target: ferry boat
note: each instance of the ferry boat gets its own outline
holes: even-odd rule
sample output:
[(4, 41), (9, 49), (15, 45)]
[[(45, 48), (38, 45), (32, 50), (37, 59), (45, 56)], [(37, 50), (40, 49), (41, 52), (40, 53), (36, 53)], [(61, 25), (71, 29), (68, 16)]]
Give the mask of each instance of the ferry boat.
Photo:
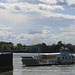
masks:
[(66, 64), (74, 64), (74, 60), (75, 58), (73, 54), (69, 52), (68, 48), (62, 48), (61, 47), (60, 52), (59, 54), (44, 54), (36, 56), (28, 57), (22, 57), (22, 61), (23, 65), (28, 66), (40, 66), (49, 65), (53, 65)]

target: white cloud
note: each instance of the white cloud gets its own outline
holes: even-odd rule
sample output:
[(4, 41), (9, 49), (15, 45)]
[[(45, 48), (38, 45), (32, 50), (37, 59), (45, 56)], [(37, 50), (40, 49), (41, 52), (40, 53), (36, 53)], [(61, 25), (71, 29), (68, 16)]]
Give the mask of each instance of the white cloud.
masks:
[(56, 4), (57, 0), (39, 0), (41, 1), (48, 4)]
[(12, 33), (12, 28), (7, 25), (0, 24), (0, 39), (3, 40), (9, 40), (11, 37), (11, 39), (15, 38), (15, 35), (13, 31)]
[(75, 4), (75, 0), (67, 0), (68, 4), (70, 5), (71, 4)]
[[(42, 13), (44, 16), (49, 17), (62, 17), (70, 19), (75, 19), (75, 16), (73, 15), (68, 15), (57, 13), (53, 13), (50, 11), (57, 9), (65, 10), (64, 9), (64, 8), (60, 6), (52, 5), (41, 4), (37, 4), (23, 3), (8, 3), (10, 4), (6, 3), (6, 4), (1, 3), (1, 7), (2, 6), (6, 8), (5, 12), (6, 10), (7, 12), (6, 11), (5, 17), (7, 13), (7, 16), (9, 14), (8, 11), (12, 12), (16, 13), (25, 13), (25, 14), (29, 12), (33, 12)], [(12, 16), (11, 19), (13, 18), (12, 14), (11, 13), (9, 16), (10, 18), (10, 15)], [(20, 16), (20, 18), (22, 15), (21, 16), (20, 15), (20, 14), (16, 16), (19, 16)], [(24, 20), (22, 18), (19, 20)], [(1, 12), (3, 11), (1, 10), (0, 10)], [(3, 15), (4, 15), (4, 14), (3, 13)]]
[(7, 2), (17, 2), (19, 0), (7, 0)]
[[(66, 42), (70, 42), (74, 43), (75, 39), (74, 41), (75, 33), (74, 27), (75, 29), (74, 23), (73, 25), (69, 25), (75, 20), (75, 15), (70, 15), (58, 13), (51, 12), (54, 10), (58, 9), (63, 11), (64, 10), (66, 9), (62, 7), (64, 6), (57, 5), (57, 0), (39, 0), (43, 3), (31, 3), (30, 1), (32, 0), (28, 0), (29, 2), (30, 3), (28, 3), (24, 1), (24, 3), (22, 2), (16, 2), (19, 0), (8, 0), (9, 3), (0, 3), (0, 32), (1, 36), (0, 34), (0, 39), (8, 40), (8, 41), (12, 40), (10, 41), (17, 43), (19, 42), (29, 44), (36, 44), (45, 42), (47, 44), (51, 44), (55, 42), (58, 42), (60, 40), (66, 40)], [(59, 28), (62, 27), (65, 26), (65, 28)], [(72, 39), (72, 41), (68, 41), (71, 40)], [(63, 2), (62, 0), (61, 2)], [(72, 4), (71, 2), (70, 4)], [(66, 30), (67, 28), (67, 32)], [(58, 22), (60, 23), (57, 23)]]
[(14, 14), (6, 10), (0, 10), (0, 23), (8, 23), (9, 26), (9, 23), (11, 27), (13, 25), (14, 27), (15, 24), (19, 24), (25, 22), (27, 22), (28, 18), (28, 16), (27, 15), (19, 14)]
[(12, 28), (11, 27), (7, 27), (9, 26), (7, 25), (0, 24), (0, 30), (12, 30)]
[(65, 7), (70, 9), (72, 9), (70, 8), (75, 9), (75, 0), (57, 0), (56, 6), (57, 5), (59, 5), (64, 7), (65, 9)]
[(30, 28), (28, 32), (30, 34), (41, 34), (43, 32), (40, 30), (35, 29), (37, 28)]
[[(64, 10), (62, 6), (56, 6), (56, 5), (46, 5), (46, 4), (30, 4), (30, 3), (6, 3), (5, 5), (4, 3), (0, 3), (0, 7), (3, 8), (3, 9), (6, 8), (7, 10), (10, 10), (10, 11), (15, 11), (15, 12), (27, 12), (28, 11), (28, 12), (37, 12), (37, 11), (42, 9), (42, 10), (55, 10), (55, 9), (61, 9), (61, 10)], [(40, 9), (40, 8), (42, 8)]]
[(39, 11), (43, 16), (48, 17), (62, 17), (68, 19), (75, 19), (75, 16), (73, 15), (67, 15), (59, 13), (52, 13), (48, 11)]
[(37, 34), (39, 33), (35, 34), (22, 34), (18, 35), (17, 40), (18, 38), (21, 42), (26, 41), (26, 43), (31, 45), (40, 43), (47, 42), (45, 43), (49, 42), (48, 39), (49, 41), (48, 37), (49, 38), (51, 34), (50, 35), (50, 31), (45, 30), (44, 29), (42, 34)]
[(24, 34), (24, 33), (17, 36), (16, 35), (16, 40), (20, 40), (17, 42), (21, 42), (29, 45), (32, 45), (40, 43), (52, 44), (61, 40), (62, 41), (66, 43), (71, 43), (75, 44), (74, 41), (75, 41), (74, 37), (75, 38), (74, 34), (75, 36), (75, 32), (64, 32), (59, 34), (55, 34), (47, 30), (43, 30), (43, 33), (41, 34)]
[[(64, 18), (68, 18), (68, 19), (75, 19), (75, 16), (74, 15), (65, 15), (65, 14), (60, 14), (60, 13), (51, 13), (51, 10), (55, 10), (55, 9), (61, 9), (61, 10), (64, 10), (61, 6), (54, 6), (54, 5), (51, 5), (51, 6), (50, 5), (45, 5), (45, 4), (14, 3), (13, 5), (11, 2), (10, 4), (5, 4), (5, 5), (2, 5), (6, 7), (7, 10), (5, 11), (16, 12), (16, 13), (26, 13), (26, 12), (38, 12), (38, 13), (42, 13), (44, 16), (46, 16), (46, 17), (64, 17)], [(22, 15), (20, 16), (20, 14), (16, 16), (20, 16), (21, 17)], [(5, 15), (9, 13), (6, 12), (6, 14)], [(13, 18), (12, 14), (11, 15), (12, 17), (11, 18)], [(1, 12), (3, 11), (1, 10)], [(20, 20), (22, 19), (23, 20), (22, 18)], [(42, 8), (40, 9), (40, 8)], [(42, 10), (41, 10), (42, 9)], [(9, 16), (10, 17), (10, 16)]]
[(8, 40), (12, 39), (16, 37), (13, 32), (11, 32), (4, 30), (5, 31), (1, 30), (0, 31), (0, 38), (4, 38), (0, 40)]
[(39, 4), (38, 6), (43, 9), (52, 10), (59, 9), (64, 10), (64, 8), (60, 6), (53, 5), (49, 6), (51, 5)]
[[(11, 31), (12, 32), (7, 31), (7, 29), (5, 30), (0, 30), (0, 35), (1, 33), (0, 38), (1, 40), (1, 38), (8, 41), (13, 41), (13, 43), (17, 43), (21, 42), (23, 45), (25, 43), (27, 45), (31, 45), (41, 43), (52, 44), (61, 40), (61, 41), (67, 42), (65, 43), (69, 43), (69, 42), (74, 44), (74, 39), (75, 35), (74, 37), (75, 33), (74, 31), (72, 32), (63, 32), (59, 34), (55, 34), (53, 33), (49, 30), (42, 30), (42, 32), (40, 35), (39, 33), (35, 34), (26, 34), (28, 33), (15, 34), (15, 33)], [(10, 28), (9, 27), (9, 29), (10, 29)], [(65, 40), (66, 41), (64, 41), (64, 40)], [(70, 40), (71, 40), (71, 41), (70, 42)]]
[[(51, 5), (41, 4), (37, 4), (23, 3), (16, 3), (12, 4), (9, 4), (7, 8), (9, 12), (10, 9), (12, 12), (21, 13), (25, 13), (25, 14), (29, 12), (33, 12), (42, 13), (44, 16), (49, 17), (63, 17), (69, 19), (75, 19), (75, 16), (73, 15), (68, 15), (57, 13), (51, 13), (52, 10), (59, 9), (63, 10), (65, 9), (61, 6)], [(7, 5), (6, 4), (6, 6), (7, 6)]]
[(11, 30), (13, 28), (9, 27), (2, 27), (4, 28), (0, 28), (2, 30)]
[(75, 25), (73, 24), (72, 24), (68, 26), (64, 28), (65, 27), (60, 28), (60, 30), (65, 31), (73, 31), (71, 32), (75, 31)]

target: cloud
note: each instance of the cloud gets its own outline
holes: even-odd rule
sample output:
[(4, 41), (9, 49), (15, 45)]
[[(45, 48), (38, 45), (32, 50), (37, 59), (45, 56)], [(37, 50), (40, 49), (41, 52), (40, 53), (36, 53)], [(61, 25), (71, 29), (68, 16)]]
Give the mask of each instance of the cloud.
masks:
[(10, 23), (10, 25), (14, 24), (18, 24), (24, 22), (28, 21), (27, 20), (28, 15), (27, 17), (27, 15), (19, 14), (14, 14), (10, 12), (9, 13), (10, 9), (9, 11), (7, 10), (0, 10), (0, 23), (8, 23), (8, 26)]
[(0, 2), (0, 9), (6, 9), (5, 5), (6, 6), (5, 4)]
[(74, 37), (75, 39), (75, 32), (64, 32), (62, 33), (57, 35), (57, 41), (60, 41), (61, 40), (65, 43), (70, 43), (75, 44), (74, 41), (75, 41)]
[(60, 6), (50, 5), (52, 6), (49, 5), (41, 4), (37, 5), (42, 9), (46, 10), (44, 9), (49, 10), (53, 10), (57, 9), (64, 10), (64, 8)]
[(4, 28), (0, 28), (0, 30), (11, 30), (13, 28), (9, 27), (2, 27)]
[(66, 0), (68, 4), (68, 5), (75, 4), (75, 0)]
[[(18, 0), (6, 0), (6, 2), (13, 2), (11, 3), (15, 2), (18, 2)], [(4, 1), (5, 0), (3, 0), (3, 1)]]
[(60, 30), (65, 31), (71, 32), (75, 32), (75, 25), (74, 24), (70, 24), (70, 25), (64, 28), (65, 27), (60, 28)]
[[(37, 24), (37, 26), (39, 26), (41, 28), (41, 25), (43, 27), (47, 26), (49, 30), (49, 29), (52, 30), (52, 27), (54, 31), (54, 28), (56, 28), (58, 30), (61, 27), (61, 28), (64, 28), (70, 26), (70, 24), (72, 24), (75, 20), (71, 19), (62, 18), (62, 17), (50, 17), (48, 16), (48, 17), (43, 17), (42, 19), (41, 17), (35, 20), (35, 23), (34, 23), (36, 25)], [(49, 28), (49, 27), (51, 27)], [(58, 27), (56, 28), (56, 27)], [(58, 29), (57, 28), (58, 28)]]
[(48, 40), (48, 39), (50, 35), (50, 31), (44, 30), (43, 30), (41, 34), (37, 33), (38, 34), (22, 34), (17, 37), (17, 39), (18, 39), (22, 42), (23, 41), (27, 41), (25, 42), (31, 45), (34, 44), (43, 43), (41, 42), (46, 42), (47, 44)]
[(43, 31), (39, 30), (33, 28), (29, 30), (28, 33), (29, 34), (42, 34), (42, 32)]
[(19, 2), (23, 2), (24, 3), (25, 2), (33, 4), (37, 4), (40, 3), (40, 0), (8, 0), (5, 2), (12, 3)]
[(1, 30), (0, 31), (0, 38), (4, 38), (0, 40), (7, 40), (7, 41), (11, 39), (15, 38), (15, 36), (13, 32), (11, 32), (4, 30), (5, 31)]
[[(64, 10), (63, 7), (59, 6), (49, 5), (38, 3), (40, 4), (36, 4), (24, 3), (9, 3), (3, 4), (5, 3), (0, 3), (0, 5), (2, 9), (7, 8), (5, 9), (13, 11), (20, 10), (20, 12), (28, 12), (26, 11), (31, 12), (37, 12), (42, 9), (43, 10), (52, 10), (59, 9)], [(40, 8), (41, 8), (41, 9), (40, 10)]]
[(41, 11), (43, 12), (40, 11), (41, 14), (46, 17), (60, 17), (68, 19), (75, 19), (75, 16), (73, 15), (67, 15), (59, 13), (52, 13), (48, 11)]
[(60, 9), (63, 10), (65, 9), (61, 6), (51, 5), (41, 4), (37, 4), (23, 3), (16, 3), (12, 4), (14, 3), (8, 3), (10, 4), (6, 3), (7, 4), (1, 3), (1, 5), (5, 6), (6, 10), (13, 13), (13, 12), (16, 13), (20, 14), (18, 13), (23, 14), (23, 13), (26, 14), (29, 12), (29, 13), (32, 12), (33, 13), (34, 12), (42, 14), (43, 16), (50, 17), (63, 17), (69, 19), (67, 18), (71, 19), (75, 19), (75, 16), (73, 15), (68, 15), (57, 13), (52, 13), (52, 10)]
[[(1, 39), (9, 41), (13, 41), (13, 43), (17, 43), (21, 42), (23, 45), (25, 43), (27, 45), (32, 45), (40, 43), (44, 43), (43, 42), (47, 44), (52, 44), (61, 40), (62, 41), (68, 43), (69, 43), (69, 42), (74, 44), (75, 32), (75, 31), (63, 32), (59, 34), (56, 34), (49, 30), (41, 30), (41, 32), (34, 29), (35, 30), (31, 29), (34, 30), (29, 32), (31, 33), (26, 33), (14, 34), (16, 33), (12, 32), (12, 30), (10, 31), (7, 30), (9, 29), (10, 30), (10, 27), (8, 27), (8, 29), (6, 28), (2, 28), (2, 30), (0, 30), (0, 35), (1, 33), (0, 38)], [(69, 28), (66, 27), (65, 30), (67, 28), (68, 30), (71, 26)], [(75, 27), (74, 26), (74, 25), (71, 27), (74, 27), (73, 30)], [(0, 26), (2, 26), (1, 24)], [(6, 26), (7, 26), (7, 25), (6, 24)], [(57, 26), (57, 28), (58, 28), (58, 27)], [(72, 29), (73, 28), (71, 28), (71, 29)], [(71, 41), (70, 42), (70, 40), (71, 40)]]
[(71, 8), (74, 8), (75, 10), (75, 4), (72, 4), (67, 7)]
[[(54, 5), (58, 5), (63, 6), (70, 8), (68, 7), (73, 8), (74, 8), (75, 1), (73, 0), (8, 0), (4, 1), (6, 0), (1, 0), (2, 3), (25, 3), (36, 4), (34, 5), (39, 4)], [(0, 7), (3, 8), (5, 7)]]
[(49, 4), (56, 4), (57, 0), (39, 0), (42, 2)]
[[(47, 44), (52, 44), (61, 40), (62, 42), (62, 40), (66, 42), (70, 42), (74, 43), (75, 39), (74, 41), (75, 35), (74, 37), (75, 33), (74, 27), (75, 28), (74, 24), (75, 19), (75, 15), (71, 15), (65, 14), (64, 10), (66, 10), (66, 7), (70, 8), (74, 8), (74, 3), (72, 3), (67, 0), (68, 1), (64, 0), (59, 0), (61, 1), (55, 0), (37, 0), (39, 1), (35, 0), (7, 0), (7, 2), (5, 3), (0, 3), (0, 35), (1, 33), (0, 38), (0, 40), (12, 41), (13, 43), (17, 43), (19, 42), (32, 45), (33, 44), (43, 43), (43, 42)], [(61, 11), (61, 9), (64, 13), (63, 14), (60, 12), (58, 13), (56, 13), (56, 10), (60, 10)], [(54, 9), (55, 11), (53, 11)], [(72, 41), (69, 41), (70, 40)]]
[(25, 40), (25, 44), (30, 45), (32, 45), (40, 43), (52, 44), (57, 42), (61, 40), (62, 41), (65, 43), (70, 43), (75, 44), (74, 42), (75, 38), (74, 40), (75, 36), (75, 32), (63, 32), (59, 34), (55, 34), (50, 31), (46, 30), (43, 30), (41, 34), (37, 33), (38, 34), (23, 34), (25, 33), (18, 35), (17, 34), (16, 40), (20, 40), (17, 42), (22, 42), (23, 44)]
[(75, 8), (75, 0), (57, 0), (56, 4), (62, 6), (69, 8)]
[(14, 36), (15, 38), (14, 32), (12, 32), (12, 28), (7, 25), (0, 24), (0, 40), (8, 40), (13, 38)]
[(12, 30), (12, 28), (11, 27), (7, 27), (9, 26), (7, 25), (0, 24), (0, 30), (5, 30), (3, 31), (8, 30)]
[(15, 6), (15, 10), (19, 10), (21, 9), (17, 6)]
[(57, 3), (55, 4), (59, 5), (64, 6), (68, 5), (67, 0), (57, 0)]
[[(65, 10), (60, 6), (55, 6), (53, 5), (49, 6), (51, 5), (40, 4), (36, 4), (22, 3), (13, 3), (15, 4), (9, 3), (11, 4), (5, 4), (5, 6), (7, 10), (8, 11), (16, 13), (25, 13), (25, 14), (29, 12), (34, 12), (43, 14), (43, 16), (50, 17), (62, 17), (71, 19), (75, 19), (75, 16), (70, 15), (66, 15), (58, 13), (53, 13), (50, 11), (57, 9)], [(3, 4), (3, 3), (2, 2), (2, 4)]]
[(43, 3), (39, 0), (18, 0), (18, 2), (23, 2), (24, 3), (25, 2), (33, 4), (36, 4)]

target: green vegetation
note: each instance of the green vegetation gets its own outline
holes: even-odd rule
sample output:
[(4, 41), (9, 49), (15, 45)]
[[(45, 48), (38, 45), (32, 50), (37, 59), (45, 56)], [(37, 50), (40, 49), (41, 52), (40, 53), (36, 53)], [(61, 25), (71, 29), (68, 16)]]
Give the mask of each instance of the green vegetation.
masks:
[(0, 44), (0, 50), (1, 52), (6, 51), (20, 52), (33, 53), (38, 53), (36, 52), (45, 53), (53, 53), (51, 52), (55, 53), (53, 52), (59, 52), (59, 49), (62, 47), (68, 47), (69, 51), (74, 52), (75, 52), (75, 45), (69, 44), (71, 43), (65, 44), (61, 42), (63, 41), (59, 41), (57, 44), (47, 45), (45, 43), (34, 45), (29, 46), (23, 45), (20, 43), (19, 43), (15, 45), (11, 42), (5, 42), (1, 41)]

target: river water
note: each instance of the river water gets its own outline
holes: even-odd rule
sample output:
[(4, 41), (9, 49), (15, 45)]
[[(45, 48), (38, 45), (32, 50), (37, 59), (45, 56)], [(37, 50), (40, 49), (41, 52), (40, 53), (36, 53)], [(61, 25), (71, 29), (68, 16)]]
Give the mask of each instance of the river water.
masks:
[(15, 52), (13, 59), (13, 67), (14, 65), (13, 69), (14, 67), (13, 71), (8, 72), (0, 73), (0, 75), (75, 75), (75, 64), (69, 65), (59, 65), (45, 66), (38, 66), (36, 67), (37, 66), (31, 67), (24, 67), (22, 64), (21, 60), (21, 56), (26, 56), (39, 55), (35, 53), (36, 54), (28, 53), (25, 54), (23, 53), (24, 54), (20, 53), (16, 54)]

